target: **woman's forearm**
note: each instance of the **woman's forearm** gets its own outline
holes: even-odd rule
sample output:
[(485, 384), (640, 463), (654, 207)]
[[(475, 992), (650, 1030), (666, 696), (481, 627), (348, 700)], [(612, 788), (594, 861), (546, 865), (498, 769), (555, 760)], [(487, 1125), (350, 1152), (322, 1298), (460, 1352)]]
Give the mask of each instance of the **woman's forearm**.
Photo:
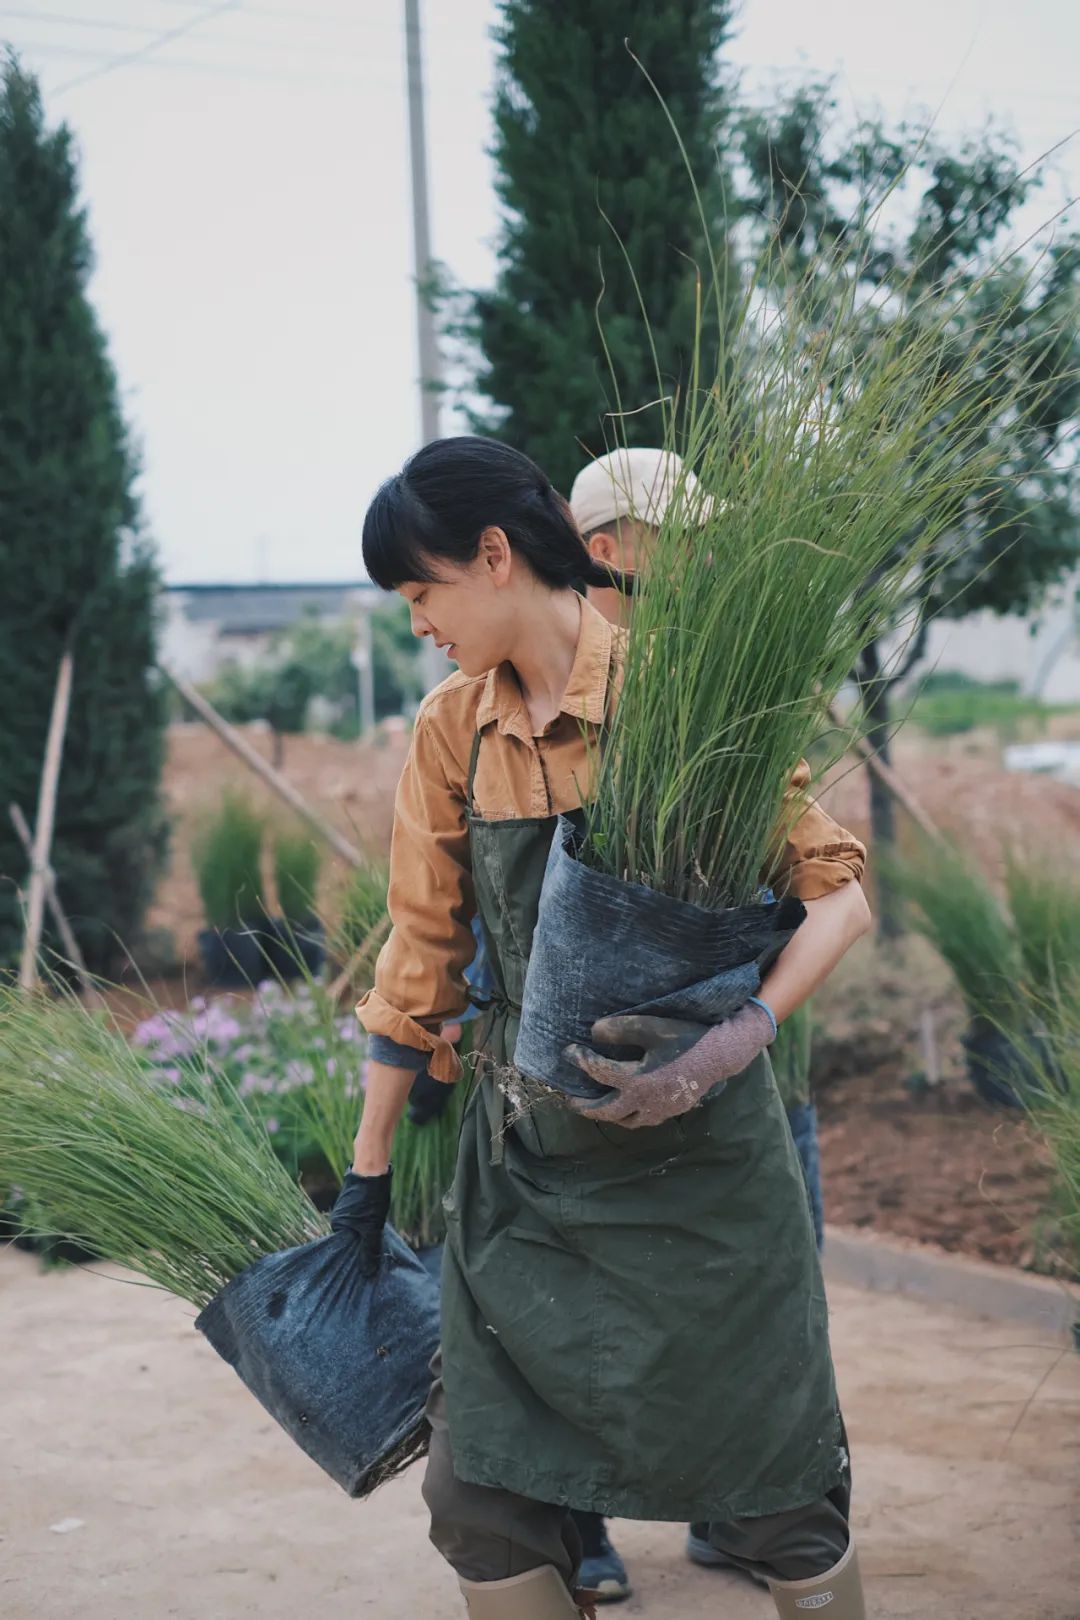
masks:
[(416, 1076), (414, 1070), (369, 1060), (363, 1112), (354, 1147), (353, 1170), (359, 1175), (381, 1175), (388, 1169), (393, 1136), (407, 1104), (410, 1091)]
[(772, 1010), (778, 1022), (782, 1022), (807, 1000), (831, 973), (849, 949), (871, 926), (871, 915), (860, 884), (852, 881), (829, 894), (806, 904), (806, 918), (763, 981), (760, 993)]

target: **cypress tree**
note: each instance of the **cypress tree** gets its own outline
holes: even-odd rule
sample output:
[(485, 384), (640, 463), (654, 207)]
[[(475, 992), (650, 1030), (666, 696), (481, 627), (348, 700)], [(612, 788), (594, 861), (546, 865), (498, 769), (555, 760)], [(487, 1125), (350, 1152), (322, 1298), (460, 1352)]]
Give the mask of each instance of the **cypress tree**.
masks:
[[(722, 289), (728, 287), (722, 223), (727, 209), (723, 159), (729, 105), (717, 58), (730, 26), (730, 0), (663, 0), (629, 11), (614, 0), (504, 0), (496, 36), (501, 53), (494, 109), (496, 185), (503, 212), (497, 250), (500, 268), (494, 289), (469, 295), (455, 329), (472, 350), (470, 390), (487, 402), (469, 411), (473, 428), (505, 439), (533, 456), (565, 492), (585, 460), (620, 442), (655, 445), (663, 433), (663, 416), (650, 403), (689, 384), (699, 280), (702, 301), (704, 378), (714, 376), (720, 323), (714, 293), (713, 257)], [(701, 225), (688, 166), (701, 189), (711, 246)], [(657, 92), (678, 129), (677, 139)]]
[(33, 823), (56, 672), (66, 644), (74, 648), (75, 678), (60, 780), (52, 860), (61, 897), (89, 964), (104, 972), (137, 929), (165, 853), (166, 824), (158, 795), (164, 748), (165, 701), (153, 678), (158, 575), (133, 488), (138, 467), (120, 409), (116, 378), (87, 291), (92, 254), (71, 132), (64, 126), (48, 129), (37, 82), (9, 56), (0, 75), (0, 693), (0, 963), (16, 955), (23, 931), (16, 889), (25, 882), (28, 862), (7, 815), (13, 800)]

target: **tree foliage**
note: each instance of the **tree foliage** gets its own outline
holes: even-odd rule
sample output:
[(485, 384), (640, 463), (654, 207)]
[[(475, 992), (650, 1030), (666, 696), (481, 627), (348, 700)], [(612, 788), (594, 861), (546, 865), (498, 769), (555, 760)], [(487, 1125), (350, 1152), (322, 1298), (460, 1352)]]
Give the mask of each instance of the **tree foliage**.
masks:
[[(716, 373), (721, 333), (712, 289), (714, 274), (722, 287), (729, 272), (723, 236), (712, 228), (724, 212), (723, 148), (729, 117), (728, 91), (717, 62), (733, 9), (726, 0), (661, 0), (633, 12), (608, 0), (504, 0), (496, 35), (501, 53), (494, 108), (496, 187), (502, 209), (496, 285), (463, 298), (452, 327), (473, 358), (471, 425), (528, 451), (564, 491), (587, 459), (621, 442), (654, 444), (664, 427), (649, 402), (690, 385), (695, 353)], [(698, 178), (712, 246), (692, 201), (687, 164)], [(684, 158), (656, 92), (664, 98), (686, 152)]]
[(0, 73), (0, 579), (0, 779), (0, 961), (17, 951), (22, 929), (17, 890), (26, 879), (27, 861), (6, 813), (13, 801), (33, 823), (57, 669), (67, 644), (74, 649), (74, 685), (59, 788), (52, 860), (63, 902), (89, 964), (103, 971), (137, 929), (165, 853), (166, 825), (158, 794), (164, 747), (164, 701), (153, 678), (158, 580), (153, 551), (143, 534), (134, 487), (138, 468), (120, 408), (116, 378), (87, 291), (93, 258), (86, 216), (79, 199), (77, 165), (69, 129), (47, 129), (37, 83), (10, 57)]

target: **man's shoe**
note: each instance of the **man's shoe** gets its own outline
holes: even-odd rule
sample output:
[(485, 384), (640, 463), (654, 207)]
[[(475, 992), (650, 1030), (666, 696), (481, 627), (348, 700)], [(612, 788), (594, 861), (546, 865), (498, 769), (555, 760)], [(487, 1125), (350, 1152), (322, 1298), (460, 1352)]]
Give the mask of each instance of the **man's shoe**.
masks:
[(603, 1516), (596, 1513), (574, 1511), (573, 1518), (582, 1539), (583, 1555), (577, 1581), (579, 1587), (588, 1591), (595, 1602), (602, 1604), (623, 1601), (631, 1595), (632, 1588), (622, 1559), (610, 1542)]
[(767, 1588), (768, 1584), (766, 1577), (738, 1564), (712, 1545), (709, 1539), (709, 1522), (695, 1522), (688, 1527), (687, 1554), (690, 1561), (702, 1567), (723, 1569), (741, 1574), (762, 1588)]

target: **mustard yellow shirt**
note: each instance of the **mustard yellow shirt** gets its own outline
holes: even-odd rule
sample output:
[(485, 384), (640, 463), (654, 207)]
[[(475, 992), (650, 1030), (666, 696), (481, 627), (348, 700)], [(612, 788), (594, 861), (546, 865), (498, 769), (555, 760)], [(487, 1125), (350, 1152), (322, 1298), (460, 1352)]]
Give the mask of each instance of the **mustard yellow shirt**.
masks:
[[(452, 1081), (461, 1074), (457, 1054), (439, 1033), (441, 1024), (460, 1015), (468, 1005), (464, 974), (476, 947), (470, 924), (475, 911), (467, 825), (467, 787), (470, 756), (476, 730), (484, 731), (474, 787), (476, 814), (494, 820), (568, 812), (579, 807), (590, 780), (596, 742), (615, 684), (624, 636), (583, 600), (578, 647), (558, 716), (536, 736), (513, 667), (508, 662), (480, 677), (455, 673), (426, 697), (418, 712), (410, 751), (397, 791), (390, 866), (389, 907), (393, 927), (377, 961), (375, 984), (356, 1009), (366, 1030), (428, 1054), (428, 1069), (437, 1080)], [(792, 825), (770, 882), (804, 900), (816, 899), (863, 875), (865, 848), (805, 793), (811, 775), (804, 761), (793, 776), (791, 791), (805, 796), (805, 809)]]

